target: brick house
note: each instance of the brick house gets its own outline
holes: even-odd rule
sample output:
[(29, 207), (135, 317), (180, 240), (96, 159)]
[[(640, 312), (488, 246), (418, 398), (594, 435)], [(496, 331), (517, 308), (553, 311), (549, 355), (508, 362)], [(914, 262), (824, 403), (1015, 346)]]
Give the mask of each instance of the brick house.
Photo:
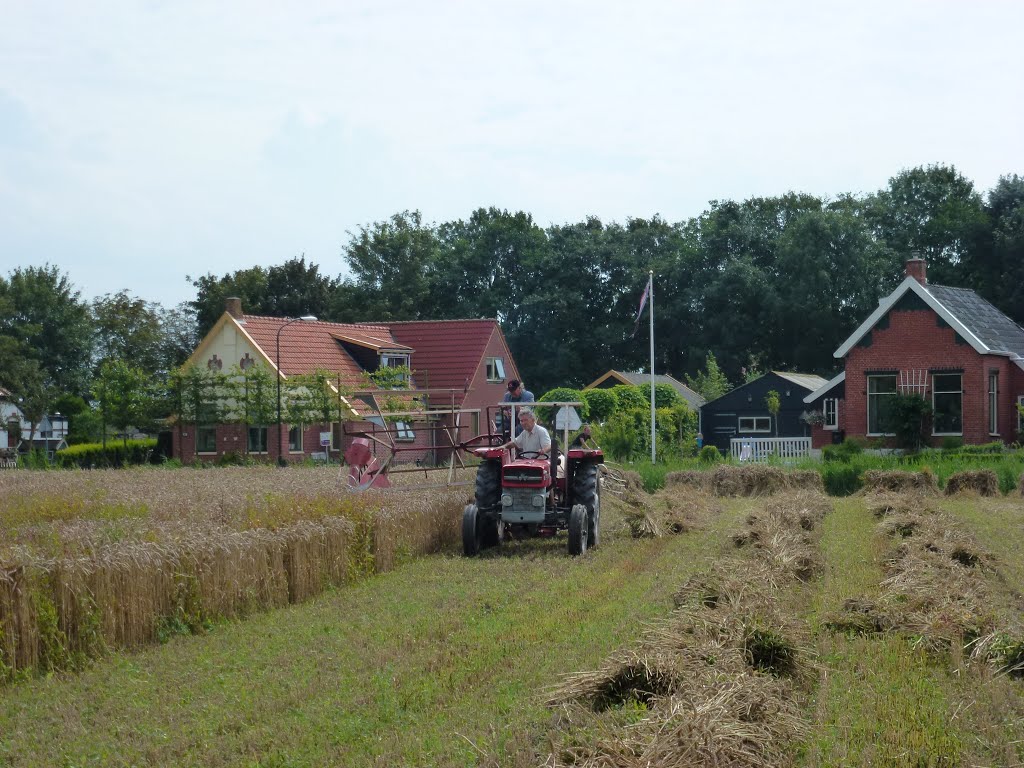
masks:
[(887, 400), (897, 393), (913, 393), (925, 397), (933, 407), (931, 444), (939, 447), (947, 436), (961, 438), (966, 445), (996, 441), (1009, 442), (1019, 439), (1024, 427), (1015, 405), (1024, 402), (1024, 330), (972, 290), (928, 284), (924, 259), (907, 260), (905, 279), (833, 354), (844, 362), (844, 371), (805, 398), (805, 403), (824, 420), (813, 428), (813, 445), (817, 448), (848, 436), (877, 438), (892, 446), (892, 434), (886, 424)]
[[(340, 399), (348, 421), (344, 424), (275, 425), (213, 424), (178, 424), (174, 431), (173, 455), (184, 460), (213, 460), (227, 452), (245, 453), (269, 460), (297, 461), (325, 453), (337, 460), (352, 440), (348, 433), (378, 420), (368, 399), (348, 396), (343, 393), (367, 389), (363, 374), (384, 367), (408, 366), (412, 371), (411, 390), (404, 396), (411, 410), (435, 411), (426, 420), (388, 423), (396, 445), (404, 449), (397, 460), (439, 463), (451, 455), (451, 439), (437, 427), (453, 428), (450, 410), (458, 408), (461, 440), (486, 430), (486, 408), (499, 402), (507, 390), (506, 381), (519, 375), (498, 321), (490, 319), (345, 324), (322, 321), (295, 322), (288, 319), (243, 314), (240, 299), (229, 298), (224, 313), (199, 344), (184, 366), (204, 366), (227, 373), (235, 364), (242, 368), (261, 362), (273, 375), (280, 343), (280, 380), (325, 369), (338, 377), (329, 389)], [(329, 445), (321, 445), (326, 435)]]

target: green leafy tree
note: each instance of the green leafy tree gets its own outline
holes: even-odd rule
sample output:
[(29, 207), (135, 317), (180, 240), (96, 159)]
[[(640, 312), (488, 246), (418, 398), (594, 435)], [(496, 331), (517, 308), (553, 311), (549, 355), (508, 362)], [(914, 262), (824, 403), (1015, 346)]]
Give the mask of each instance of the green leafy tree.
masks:
[(616, 385), (609, 390), (616, 396), (618, 404), (618, 411), (628, 411), (647, 408), (649, 409), (649, 396), (640, 391), (640, 387), (632, 385)]
[(134, 366), (154, 374), (168, 371), (163, 354), (163, 330), (161, 326), (162, 307), (130, 295), (126, 290), (114, 294), (107, 294), (92, 301), (92, 312), (95, 337), (94, 352), (97, 368), (109, 360), (130, 360)]
[(776, 437), (778, 433), (778, 416), (781, 406), (781, 401), (779, 393), (775, 390), (770, 390), (766, 395), (764, 401), (766, 408), (772, 416), (773, 433)]
[(588, 406), (589, 418), (593, 421), (600, 423), (605, 421), (619, 408), (619, 402), (616, 393), (610, 389), (589, 389), (581, 393)]
[(974, 189), (974, 185), (952, 166), (938, 164), (918, 167), (904, 171), (889, 180), (888, 187), (874, 196), (869, 213), (880, 238), (899, 254), (918, 253), (927, 260), (930, 281), (942, 284), (956, 284), (961, 263), (969, 261), (971, 252), (977, 245), (987, 226), (987, 219), (980, 194)]
[(7, 279), (0, 278), (0, 336), (6, 336), (20, 342), (23, 350), (35, 360), (43, 373), (45, 388), (52, 392), (67, 392), (84, 396), (89, 390), (92, 354), (92, 333), (89, 309), (66, 275), (55, 266), (16, 268)]
[(187, 280), (197, 289), (197, 297), (190, 304), (196, 314), (197, 332), (200, 337), (206, 334), (223, 314), (225, 310), (226, 298), (237, 297), (241, 299), (243, 311), (253, 314), (261, 314), (267, 297), (267, 271), (258, 265), (218, 277), (210, 274), (194, 278), (186, 276)]
[[(227, 414), (227, 420), (243, 425), (247, 428), (259, 426), (269, 426), (277, 423), (277, 383), (271, 371), (263, 364), (257, 363), (244, 369), (237, 365), (233, 366), (227, 376), (224, 383), (230, 410)], [(245, 444), (245, 452), (248, 453), (248, 438)]]
[(731, 391), (732, 387), (724, 373), (719, 367), (714, 354), (709, 352), (705, 360), (705, 368), (695, 376), (687, 376), (687, 383), (690, 388), (697, 392), (709, 402)]
[[(581, 391), (573, 388), (559, 387), (546, 392), (537, 399), (537, 403), (560, 402), (582, 402), (581, 406), (576, 406), (576, 410), (581, 421), (586, 422), (590, 417), (589, 404)], [(536, 408), (538, 417), (547, 427), (553, 427), (558, 409), (554, 407), (542, 408)]]
[(392, 216), (389, 220), (360, 228), (359, 232), (351, 236), (343, 256), (352, 275), (344, 292), (351, 294), (358, 288), (359, 305), (350, 308), (350, 320), (403, 320), (430, 319), (437, 316), (440, 300), (450, 305), (450, 299), (431, 293), (430, 275), (437, 267), (439, 259), (438, 241), (434, 229), (424, 224), (420, 213), (406, 211)]
[(93, 384), (92, 393), (97, 404), (104, 426), (112, 426), (123, 435), (125, 447), (128, 440), (127, 429), (131, 426), (145, 429), (148, 425), (154, 408), (153, 381), (151, 374), (121, 360), (108, 360), (103, 363)]
[(226, 375), (221, 372), (198, 366), (189, 366), (176, 368), (169, 377), (168, 390), (169, 411), (174, 414), (179, 433), (180, 442), (182, 426), (186, 424), (192, 424), (194, 429), (206, 425), (216, 425), (225, 421), (230, 412), (229, 407), (231, 394)]
[(915, 394), (897, 394), (891, 398), (892, 402), (889, 413), (888, 426), (895, 435), (897, 444), (901, 448), (917, 451), (925, 444), (930, 427), (930, 421), (932, 414), (932, 406), (925, 398)]
[(309, 374), (289, 376), (286, 385), (287, 418), (288, 424), (322, 424), (327, 425), (345, 420), (348, 413), (342, 402), (344, 391), (336, 375), (326, 369), (318, 369)]

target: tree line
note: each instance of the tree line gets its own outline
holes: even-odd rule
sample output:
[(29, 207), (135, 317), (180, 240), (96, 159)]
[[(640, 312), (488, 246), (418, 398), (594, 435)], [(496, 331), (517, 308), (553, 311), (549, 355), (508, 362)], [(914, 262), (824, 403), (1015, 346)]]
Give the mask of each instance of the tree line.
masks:
[(64, 396), (94, 402), (95, 384), (105, 364), (118, 359), (165, 380), (223, 312), (227, 296), (240, 296), (246, 313), (285, 316), (311, 315), (340, 322), (497, 317), (527, 385), (539, 393), (557, 386), (581, 387), (610, 368), (640, 371), (648, 366), (647, 322), (633, 335), (638, 302), (649, 272), (654, 273), (656, 370), (720, 390), (758, 370), (784, 369), (830, 376), (838, 367), (831, 353), (902, 279), (904, 259), (917, 254), (927, 261), (930, 282), (973, 288), (1016, 321), (1024, 324), (1024, 176), (1006, 175), (984, 194), (952, 166), (934, 165), (901, 171), (879, 192), (825, 198), (796, 192), (737, 201), (712, 201), (701, 215), (674, 224), (658, 216), (606, 223), (595, 217), (542, 227), (529, 214), (482, 207), (461, 220), (428, 224), (417, 210), (401, 212), (350, 233), (341, 255), (342, 273), (333, 278), (300, 256), (278, 265), (187, 278), (196, 292), (193, 300), (170, 310), (124, 292), (85, 301), (57, 267), (16, 269), (0, 281), (0, 384), (26, 401), (56, 403)]

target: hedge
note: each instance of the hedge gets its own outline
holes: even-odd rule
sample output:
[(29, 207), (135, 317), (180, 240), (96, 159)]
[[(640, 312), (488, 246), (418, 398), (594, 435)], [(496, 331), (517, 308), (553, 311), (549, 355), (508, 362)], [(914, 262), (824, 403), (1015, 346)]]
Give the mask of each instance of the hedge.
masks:
[(108, 441), (105, 447), (100, 443), (86, 443), (76, 445), (57, 451), (55, 455), (55, 463), (62, 468), (80, 468), (121, 467), (127, 465), (139, 465), (149, 463), (155, 454), (157, 439), (149, 439), (122, 441)]

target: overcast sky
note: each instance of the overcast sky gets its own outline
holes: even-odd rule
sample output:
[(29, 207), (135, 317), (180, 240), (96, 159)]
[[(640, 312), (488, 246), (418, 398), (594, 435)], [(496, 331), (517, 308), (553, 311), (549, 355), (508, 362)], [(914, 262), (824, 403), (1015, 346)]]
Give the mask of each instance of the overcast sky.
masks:
[(432, 223), (462, 218), (481, 205), (528, 211), (543, 226), (595, 215), (607, 221), (654, 215), (676, 222), (702, 213), (709, 201), (804, 191), (824, 196), (877, 190), (902, 169), (935, 162), (953, 164), (985, 192), (1005, 173), (1024, 173), (1024, 81), (1019, 63), (1024, 2), (762, 2), (521, 2), (256, 2), (0, 0), (0, 273), (49, 262), (66, 271), (86, 299), (122, 289), (169, 307), (195, 296), (186, 276), (277, 264), (303, 253), (331, 277), (343, 273), (341, 251), (356, 228), (416, 208)]

